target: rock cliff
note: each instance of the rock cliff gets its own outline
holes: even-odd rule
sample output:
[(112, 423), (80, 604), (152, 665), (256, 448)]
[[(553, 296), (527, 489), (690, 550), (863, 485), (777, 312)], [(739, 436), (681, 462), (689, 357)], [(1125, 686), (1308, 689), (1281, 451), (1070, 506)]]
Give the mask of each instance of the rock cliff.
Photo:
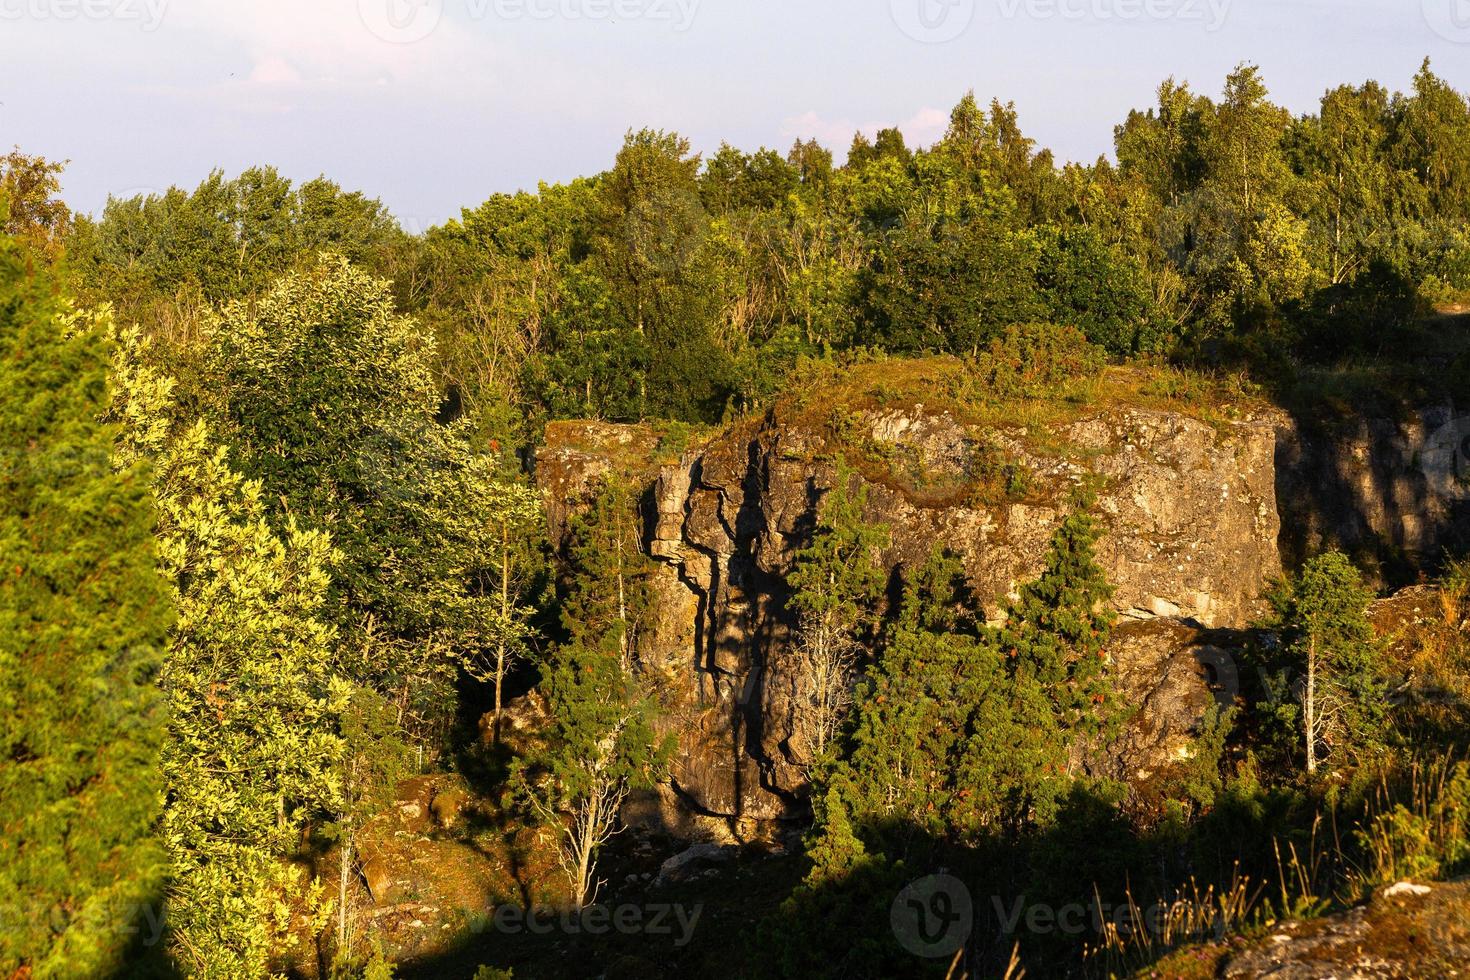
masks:
[(1018, 584), (1038, 572), (1046, 544), (1070, 508), (1074, 489), (1085, 484), (1095, 493), (1093, 508), (1104, 529), (1098, 555), (1115, 587), (1114, 604), (1124, 622), (1164, 620), (1142, 643), (1138, 630), (1122, 628), (1113, 655), (1131, 702), (1149, 706), (1127, 738), (1133, 758), (1096, 763), (1124, 775), (1145, 773), (1186, 751), (1193, 728), (1209, 703), (1209, 647), (1201, 630), (1242, 625), (1255, 613), (1262, 585), (1279, 571), (1275, 456), (1283, 417), (1260, 407), (1224, 420), (1157, 408), (1127, 407), (1085, 412), (1046, 426), (975, 426), (944, 410), (908, 405), (863, 407), (843, 417), (841, 448), (835, 448), (832, 427), (785, 408), (745, 421), (675, 459), (657, 460), (656, 441), (644, 428), (590, 423), (555, 423), (537, 460), (537, 480), (546, 491), (554, 528), (594, 478), (614, 467), (648, 484), (644, 506), (648, 552), (661, 562), (657, 622), (639, 655), (680, 682), (667, 714), (681, 741), (672, 789), (696, 814), (762, 820), (798, 812), (810, 753), (793, 718), (794, 669), (785, 579), (799, 550), (809, 539), (820, 500), (835, 478), (834, 451), (860, 461), (870, 518), (892, 529), (884, 564), (894, 570), (922, 561), (937, 543), (961, 555), (976, 593), (991, 616)]
[(1333, 415), (1326, 405), (1300, 414), (1278, 432), (1278, 502), (1283, 521), (1282, 553), (1289, 564), (1329, 546), (1349, 552), (1386, 586), (1410, 584), (1421, 572), (1435, 567), (1446, 553), (1463, 553), (1470, 545), (1470, 486), (1464, 479), (1470, 468), (1470, 419), (1458, 417), (1449, 402), (1391, 416)]

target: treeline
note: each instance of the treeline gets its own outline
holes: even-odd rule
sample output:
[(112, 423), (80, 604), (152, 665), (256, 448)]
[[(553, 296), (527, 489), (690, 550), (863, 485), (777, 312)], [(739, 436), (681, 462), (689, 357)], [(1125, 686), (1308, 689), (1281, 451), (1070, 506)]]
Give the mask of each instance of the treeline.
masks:
[(931, 148), (909, 148), (897, 129), (855, 139), (842, 166), (815, 141), (749, 154), (728, 146), (704, 160), (672, 132), (632, 132), (608, 172), (530, 193), (499, 195), (418, 237), (404, 234), (379, 204), (321, 179), (295, 187), (270, 169), (208, 179), (196, 189), (111, 201), (97, 220), (80, 219), (68, 238), (73, 267), (86, 295), (119, 303), (124, 318), (183, 332), (196, 306), (252, 294), (306, 253), (331, 248), (394, 282), (398, 306), (435, 331), (440, 376), (482, 420), (589, 416), (626, 421), (653, 416), (711, 423), (764, 402), (797, 359), (853, 350), (972, 353), (1011, 324), (1045, 321), (1076, 327), (1115, 358), (1164, 353), (1202, 360), (1263, 365), (1391, 349), (1394, 329), (1470, 287), (1470, 104), (1424, 63), (1408, 94), (1392, 94), (1374, 81), (1331, 89), (1313, 114), (1295, 116), (1271, 102), (1259, 70), (1246, 64), (1230, 74), (1216, 99), (1171, 80), (1160, 86), (1157, 107), (1132, 112), (1115, 130), (1115, 159), (1061, 166), (1023, 134), (1013, 106), (966, 97), (954, 108), (947, 134)]

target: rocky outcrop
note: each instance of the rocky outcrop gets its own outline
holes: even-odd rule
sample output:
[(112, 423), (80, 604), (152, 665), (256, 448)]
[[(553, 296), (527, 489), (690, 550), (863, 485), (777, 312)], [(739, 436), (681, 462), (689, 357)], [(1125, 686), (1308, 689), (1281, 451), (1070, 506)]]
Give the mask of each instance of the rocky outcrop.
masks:
[[(1470, 887), (1464, 882), (1428, 885), (1403, 882), (1380, 890), (1369, 904), (1346, 912), (1309, 921), (1283, 923), (1247, 950), (1225, 958), (1213, 975), (1229, 978), (1271, 977), (1286, 980), (1314, 980), (1324, 977), (1353, 978), (1417, 978), (1462, 976), (1470, 964)], [(1174, 976), (1172, 970), (1161, 969), (1151, 975)]]
[[(1036, 432), (1018, 427), (980, 430), (919, 406), (862, 410), (845, 438), (862, 458), (869, 516), (892, 530), (884, 562), (897, 575), (943, 544), (962, 558), (972, 586), (989, 614), (1040, 568), (1049, 539), (1071, 508), (1075, 489), (1089, 485), (1104, 533), (1097, 553), (1115, 587), (1114, 606), (1125, 620), (1176, 622), (1148, 644), (1123, 629), (1114, 655), (1134, 703), (1154, 706), (1145, 730), (1133, 731), (1128, 766), (1143, 770), (1180, 752), (1212, 696), (1200, 658), (1200, 629), (1241, 624), (1255, 612), (1262, 585), (1278, 571), (1275, 453), (1281, 418), (1268, 412), (1213, 422), (1176, 412), (1138, 408), (1100, 411)], [(794, 723), (795, 664), (790, 653), (786, 577), (800, 548), (809, 540), (820, 502), (836, 477), (830, 433), (780, 412), (741, 423), (673, 463), (622, 461), (622, 469), (649, 479), (645, 508), (648, 552), (661, 562), (657, 622), (641, 644), (640, 655), (678, 682), (665, 714), (681, 741), (671, 789), (697, 814), (762, 821), (798, 813), (806, 782), (802, 762), (811, 756)], [(537, 479), (547, 493), (554, 524), (588, 479), (609, 468), (607, 445), (623, 454), (648, 440), (642, 428), (564, 423), (552, 428), (537, 461)], [(997, 486), (984, 467), (1002, 459), (1010, 478)]]
[(1284, 528), (1281, 544), (1284, 558), (1289, 565), (1330, 546), (1352, 553), (1382, 585), (1400, 586), (1435, 568), (1445, 553), (1464, 553), (1470, 542), (1470, 417), (1457, 417), (1451, 404), (1441, 404), (1393, 417), (1331, 416), (1325, 405), (1310, 413), (1301, 413), (1279, 429), (1276, 465), (1278, 501)]
[(1141, 785), (1192, 759), (1202, 719), (1208, 718), (1211, 706), (1230, 707), (1240, 692), (1237, 655), (1246, 638), (1242, 631), (1209, 631), (1175, 620), (1126, 622), (1115, 631), (1108, 648), (1120, 701), (1131, 710), (1120, 736), (1109, 744), (1078, 751), (1075, 766), (1094, 775)]

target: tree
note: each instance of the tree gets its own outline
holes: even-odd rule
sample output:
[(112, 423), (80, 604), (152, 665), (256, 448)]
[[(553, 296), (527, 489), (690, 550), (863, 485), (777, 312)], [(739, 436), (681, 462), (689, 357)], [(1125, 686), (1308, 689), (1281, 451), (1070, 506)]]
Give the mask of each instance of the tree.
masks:
[(495, 604), (489, 630), (489, 659), (472, 661), (469, 672), (479, 680), (493, 683), (495, 688), (492, 727), (492, 742), (499, 745), (504, 686), (509, 670), (530, 652), (530, 644), (536, 632), (529, 619), (535, 610), (525, 603), (540, 564), (533, 543), (540, 541), (537, 532), (543, 520), (541, 501), (532, 489), (519, 483), (507, 481), (496, 486), (491, 494), (496, 551), (488, 563), (490, 570), (483, 584)]
[(700, 157), (691, 154), (688, 141), (677, 134), (646, 130), (628, 135), (611, 171), (601, 179), (595, 252), (617, 314), (618, 326), (648, 344), (647, 373), (640, 392), (640, 416), (650, 413), (688, 421), (717, 421), (733, 389), (730, 354), (715, 341), (714, 328), (717, 309), (704, 247), (709, 233), (709, 217), (700, 199), (698, 177)]
[(344, 749), (339, 720), (352, 690), (336, 666), (336, 631), (325, 618), (331, 568), (336, 558), (326, 533), (300, 529), (289, 517), (279, 536), (269, 524), (262, 487), (229, 469), (224, 448), (212, 445), (205, 425), (196, 423), (158, 458), (156, 490), (160, 508), (159, 553), (179, 614), (159, 682), (173, 707), (162, 762), (166, 790), (162, 831), (174, 859), (169, 921), (175, 946), (191, 974), (202, 978), (264, 976), (274, 955), (293, 941), (293, 905), (312, 907), (302, 869), (286, 860), (297, 852), (307, 823), (339, 808), (341, 785), (338, 770)]
[(1341, 552), (1331, 551), (1311, 559), (1298, 574), (1279, 582), (1267, 596), (1274, 613), (1269, 625), (1281, 631), (1284, 653), (1291, 664), (1303, 672), (1299, 695), (1301, 737), (1307, 773), (1315, 773), (1324, 755), (1340, 749), (1347, 753), (1372, 747), (1384, 734), (1386, 690), (1380, 648), (1366, 614), (1373, 595), (1364, 585), (1357, 569)]
[(330, 249), (360, 263), (383, 269), (404, 246), (404, 234), (380, 203), (320, 178), (295, 187), (272, 167), (255, 167), (230, 178), (215, 170), (192, 191), (175, 187), (161, 193), (109, 199), (99, 219), (79, 218), (67, 245), (83, 296), (115, 302), (125, 322), (137, 322), (157, 333), (159, 313), (181, 299), (191, 304), (220, 304), (258, 294), (304, 258), (309, 263), (320, 249)]
[(395, 803), (399, 781), (411, 774), (406, 744), (402, 741), (394, 707), (373, 690), (356, 687), (341, 713), (342, 752), (337, 773), (341, 791), (331, 823), (325, 827), (325, 835), (336, 843), (338, 854), (337, 916), (334, 967), (344, 973), (354, 967), (353, 942), (353, 916), (348, 897), (353, 873), (358, 870), (357, 843), (359, 834), (368, 821)]
[(1014, 675), (1038, 686), (1052, 704), (1053, 726), (1070, 738), (1083, 738), (1107, 732), (1120, 717), (1105, 649), (1114, 617), (1107, 603), (1112, 591), (1102, 568), (1096, 562), (1094, 548), (1101, 532), (1083, 506), (1087, 498), (1083, 496), (1052, 537), (1040, 577), (1021, 586), (1017, 599), (1007, 604), (1008, 619), (1001, 638)]
[(671, 734), (660, 739), (654, 730), (655, 706), (640, 692), (632, 674), (619, 663), (615, 641), (591, 647), (575, 642), (558, 647), (551, 657), (541, 685), (553, 718), (547, 749), (518, 764), (512, 780), (543, 822), (558, 828), (560, 864), (569, 882), (571, 902), (578, 909), (594, 903), (601, 885), (595, 874), (600, 848), (616, 833), (620, 806), (631, 790), (651, 786), (665, 771), (673, 747)]
[(1165, 340), (1141, 264), (1105, 244), (1097, 232), (1087, 227), (1063, 228), (1050, 227), (1040, 230), (1036, 285), (1050, 311), (1051, 321), (1077, 328), (1092, 342), (1114, 356), (1124, 357), (1157, 351)]
[(1341, 284), (1356, 275), (1393, 236), (1396, 179), (1387, 156), (1390, 117), (1388, 93), (1371, 81), (1360, 87), (1341, 86), (1324, 94), (1318, 116), (1304, 119), (1294, 125), (1289, 143), (1295, 165), (1308, 182), (1311, 204), (1308, 213), (1313, 222), (1312, 244), (1321, 256), (1317, 262), (1331, 284)]
[[(820, 776), (817, 792), (825, 799), (821, 813), (835, 814), (840, 801), (843, 815), (874, 843), (887, 839), (892, 847), (916, 829), (931, 839), (973, 844), (998, 831), (1018, 831), (1046, 813), (1065, 780), (1068, 743), (1043, 686), (1029, 673), (1015, 671), (1007, 661), (1003, 634), (981, 626), (958, 558), (937, 548), (922, 566), (905, 572), (901, 613), (887, 628), (879, 657), (859, 690), (846, 757)], [(823, 848), (840, 847), (815, 836)]]
[(610, 474), (590, 489), (586, 510), (569, 521), (566, 550), (566, 589), (561, 603), (563, 627), (572, 641), (592, 646), (613, 645), (620, 666), (629, 671), (638, 667), (639, 640), (653, 603), (650, 577), (657, 564), (642, 553), (641, 532), (634, 489), (626, 480)]
[(201, 977), (265, 976), (275, 956), (295, 940), (294, 910), (315, 907), (301, 868), (292, 862), (311, 823), (342, 809), (342, 718), (353, 692), (339, 665), (339, 635), (328, 612), (330, 577), (340, 557), (325, 532), (303, 530), (288, 513), (279, 531), (272, 526), (261, 485), (238, 474), (203, 420), (188, 421), (175, 403), (175, 381), (154, 366), (153, 342), (136, 329), (114, 330), (114, 385), (109, 415), (122, 424), (113, 456), (120, 467), (151, 463), (159, 512), (156, 534), (160, 570), (170, 584), (176, 617), (158, 681), (172, 709), (161, 755), (164, 797), (162, 834), (171, 858), (169, 925), (172, 944), (189, 974)]
[(107, 398), (105, 341), (67, 304), (40, 255), (7, 236), (0, 236), (0, 489), (0, 713), (0, 955), (0, 974), (19, 977), (105, 976), (121, 973), (129, 943), (126, 927), (158, 900), (166, 858), (152, 833), (159, 814), (158, 756), (167, 707), (154, 688), (169, 616), (166, 586), (155, 570), (147, 467), (139, 464), (113, 472), (108, 458), (115, 427), (97, 422)]
[(675, 736), (656, 734), (657, 706), (646, 690), (649, 670), (638, 661), (638, 631), (652, 603), (647, 578), (654, 564), (639, 551), (639, 525), (631, 487), (610, 476), (593, 490), (585, 512), (570, 521), (565, 590), (560, 608), (564, 641), (553, 647), (543, 665), (540, 688), (553, 719), (545, 748), (513, 766), (512, 785), (544, 823), (557, 827), (560, 861), (569, 883), (572, 903), (579, 908), (594, 902), (599, 886), (595, 871), (598, 852), (617, 830), (618, 810), (630, 790), (649, 786), (666, 771)]
[(787, 582), (792, 591), (790, 605), (797, 615), (796, 634), (795, 717), (801, 738), (797, 748), (813, 763), (824, 756), (850, 705), (854, 671), (862, 648), (861, 639), (872, 625), (873, 608), (886, 582), (878, 551), (888, 543), (888, 527), (869, 523), (865, 515), (866, 489), (850, 490), (855, 474), (839, 459), (833, 485), (821, 503), (819, 522), (810, 542), (799, 553)]
[(72, 222), (71, 211), (59, 197), (60, 177), (66, 163), (49, 161), (41, 157), (24, 154), (17, 148), (0, 158), (0, 233), (18, 238), (50, 263), (59, 259)]
[[(331, 613), (349, 652), (344, 667), (355, 681), (373, 687), (398, 705), (401, 720), (422, 735), (445, 724), (453, 709), (452, 682), (458, 668), (484, 650), (497, 603), (475, 587), (496, 549), (495, 498), (501, 491), (498, 461), (486, 448), (474, 447), (467, 424), (438, 421), (441, 393), (432, 373), (434, 345), (413, 320), (396, 314), (387, 283), (353, 267), (342, 257), (323, 255), (312, 268), (285, 276), (254, 302), (229, 304), (211, 329), (204, 369), (214, 395), (204, 406), (205, 415), (230, 449), (231, 464), (261, 485), (271, 521), (279, 529), (292, 514), (303, 528), (329, 532), (341, 556), (333, 568)], [(364, 636), (369, 623), (379, 632), (369, 659)]]

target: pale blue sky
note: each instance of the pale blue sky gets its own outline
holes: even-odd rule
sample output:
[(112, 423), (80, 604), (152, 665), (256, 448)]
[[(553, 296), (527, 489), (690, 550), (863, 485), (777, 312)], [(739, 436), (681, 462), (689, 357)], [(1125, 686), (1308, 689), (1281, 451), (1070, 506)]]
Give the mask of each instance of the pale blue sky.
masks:
[(600, 171), (608, 165), (626, 128), (648, 125), (679, 130), (706, 152), (724, 139), (749, 150), (765, 144), (784, 150), (796, 136), (815, 135), (841, 152), (855, 128), (899, 124), (919, 143), (935, 138), (949, 109), (966, 90), (1016, 101), (1025, 131), (1064, 158), (1090, 159), (1110, 150), (1112, 128), (1130, 107), (1150, 105), (1157, 82), (1172, 74), (1214, 95), (1227, 71), (1241, 59), (1260, 63), (1276, 99), (1297, 111), (1310, 107), (1328, 85), (1373, 77), (1393, 89), (1405, 88), (1425, 54), (1459, 88), (1470, 91), (1470, 0), (251, 0), (0, 0), (0, 144), (71, 161), (64, 193), (81, 210), (98, 209), (108, 195), (194, 185), (215, 165), (229, 172), (269, 162), (296, 179), (324, 174), (383, 199), (412, 231), (439, 222), (492, 193)]

